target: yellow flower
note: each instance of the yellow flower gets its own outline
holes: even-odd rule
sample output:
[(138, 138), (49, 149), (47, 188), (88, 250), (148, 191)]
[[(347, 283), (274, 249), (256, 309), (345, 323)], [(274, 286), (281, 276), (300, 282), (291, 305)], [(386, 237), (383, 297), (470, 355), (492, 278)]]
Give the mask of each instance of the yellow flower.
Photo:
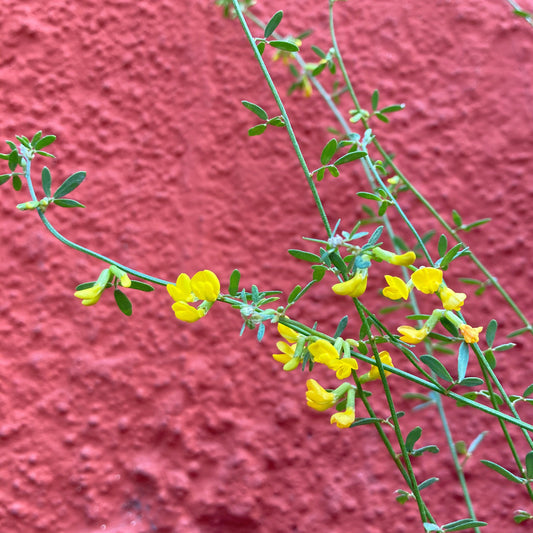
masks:
[[(360, 379), (361, 383), (366, 383), (366, 382), (380, 379), (380, 375), (377, 366), (373, 365), (368, 373), (363, 375)], [(379, 352), (379, 357), (382, 363), (389, 366), (394, 367), (390, 354), (386, 351)], [(389, 371), (385, 370), (386, 377), (392, 373)]]
[(416, 288), (425, 294), (431, 294), (437, 292), (443, 280), (443, 271), (436, 268), (430, 267), (420, 268), (411, 275), (411, 279)]
[(329, 364), (326, 363), (329, 369), (336, 371), (336, 375), (337, 379), (341, 380), (345, 379), (351, 375), (352, 370), (357, 370), (358, 366), (357, 361), (350, 357), (334, 360), (330, 360)]
[(407, 300), (409, 296), (409, 289), (406, 283), (400, 278), (395, 276), (385, 275), (385, 278), (389, 286), (383, 289), (383, 295), (388, 298), (392, 300), (397, 300), (401, 298)]
[(86, 306), (90, 306), (95, 304), (98, 302), (105, 287), (100, 285), (95, 284), (91, 287), (74, 292), (74, 297), (82, 299), (82, 304)]
[(172, 305), (172, 309), (174, 310), (176, 318), (182, 321), (190, 323), (195, 322), (204, 316), (205, 316), (205, 310), (201, 308), (196, 308), (183, 301), (177, 301)]
[(393, 255), (390, 260), (391, 264), (399, 266), (409, 266), (413, 264), (416, 259), (416, 255), (413, 251), (409, 251), (405, 253), (400, 255)]
[(297, 342), (297, 341), (300, 336), (300, 334), (295, 331), (287, 326), (284, 325), (278, 322), (278, 326), (277, 327), (279, 334), (289, 342), (293, 343)]
[(277, 361), (284, 364), (294, 357), (295, 349), (295, 345), (288, 344), (282, 341), (280, 341), (275, 344), (281, 353), (276, 354), (272, 354), (273, 358)]
[(466, 298), (466, 293), (456, 293), (451, 289), (447, 287), (442, 287), (439, 291), (439, 297), (440, 297), (444, 307), (446, 310), (450, 310), (459, 311), (463, 305)]
[(325, 390), (315, 379), (309, 379), (306, 383), (308, 390), (306, 393), (307, 403), (308, 406), (318, 411), (323, 411), (333, 406), (336, 401), (334, 394)]
[(204, 270), (196, 273), (192, 278), (190, 282), (191, 290), (197, 298), (210, 302), (214, 302), (218, 298), (220, 291), (220, 283), (216, 275), (211, 270)]
[(416, 344), (422, 342), (428, 334), (430, 332), (424, 327), (419, 330), (410, 326), (401, 326), (397, 328), (399, 333), (401, 334), (400, 340), (412, 344)]
[(353, 298), (357, 298), (362, 295), (365, 291), (367, 286), (367, 275), (368, 273), (366, 269), (358, 269), (354, 277), (347, 281), (336, 284), (332, 286), (332, 291), (339, 295), (345, 295), (350, 296)]
[(129, 288), (131, 285), (131, 281), (127, 274), (125, 273), (120, 276), (120, 284), (122, 287)]
[(325, 364), (331, 368), (329, 365), (332, 364), (339, 359), (339, 355), (337, 351), (334, 346), (327, 341), (323, 339), (318, 339), (318, 340), (309, 345), (308, 348), (313, 357), (315, 362)]
[(479, 342), (479, 334), (483, 329), (483, 327), (478, 327), (474, 328), (466, 324), (462, 324), (458, 326), (463, 336), (466, 343), (475, 343)]
[(191, 289), (191, 281), (188, 275), (182, 272), (178, 277), (175, 285), (169, 284), (167, 286), (167, 290), (170, 296), (177, 302), (181, 301), (184, 302), (190, 302), (194, 301), (194, 295)]
[(346, 411), (336, 413), (331, 416), (330, 423), (336, 423), (338, 428), (349, 428), (355, 420), (355, 412), (354, 408), (347, 408)]

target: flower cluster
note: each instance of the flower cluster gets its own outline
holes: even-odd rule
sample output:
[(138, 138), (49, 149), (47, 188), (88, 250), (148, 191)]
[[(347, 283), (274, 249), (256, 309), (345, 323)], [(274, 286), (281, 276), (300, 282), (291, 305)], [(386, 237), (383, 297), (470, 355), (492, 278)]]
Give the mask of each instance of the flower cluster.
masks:
[[(368, 278), (368, 266), (355, 269), (354, 275), (349, 279), (343, 282), (337, 283), (332, 286), (332, 291), (339, 295), (346, 295), (354, 298), (358, 298), (366, 291)], [(410, 251), (403, 254), (397, 254), (383, 249), (379, 247), (375, 247), (371, 252), (362, 254), (362, 263), (370, 265), (370, 260), (372, 259), (379, 262), (384, 261), (397, 266), (409, 266), (414, 263), (416, 256), (414, 252)]]
[[(175, 303), (171, 306), (175, 313), (176, 318), (182, 321), (191, 323), (197, 321), (205, 315), (219, 295), (220, 291), (220, 283), (216, 275), (210, 269), (197, 272), (191, 279), (187, 274), (183, 273), (179, 275), (175, 284), (167, 284), (167, 290)], [(202, 302), (197, 308), (189, 304), (202, 300)]]
[[(354, 340), (337, 338), (334, 344), (324, 339), (303, 335), (282, 324), (278, 323), (278, 331), (285, 341), (279, 341), (276, 346), (280, 352), (273, 354), (273, 358), (284, 365), (283, 369), (287, 371), (296, 369), (304, 359), (307, 353), (312, 359), (313, 363), (324, 365), (335, 373), (337, 379), (342, 380), (347, 378), (358, 369), (358, 362), (351, 355), (352, 346), (356, 344)], [(346, 428), (351, 426), (355, 419), (355, 390), (352, 384), (344, 383), (332, 391), (324, 389), (316, 380), (309, 379), (307, 383), (308, 390), (306, 394), (308, 406), (319, 411), (323, 411), (334, 406), (346, 396), (346, 410), (337, 412), (331, 416), (331, 423), (336, 423), (339, 428)], [(359, 381), (363, 383), (381, 378), (377, 367), (373, 365), (370, 371), (360, 376)], [(378, 354), (381, 362), (386, 365), (394, 367), (389, 352), (383, 351)], [(391, 371), (385, 371), (385, 375), (389, 375)]]
[(383, 290), (383, 295), (390, 299), (395, 300), (402, 298), (407, 300), (411, 290), (415, 288), (424, 294), (438, 294), (444, 309), (436, 309), (421, 329), (408, 326), (401, 326), (397, 329), (401, 335), (400, 340), (408, 343), (415, 344), (422, 342), (441, 318), (446, 317), (458, 328), (466, 343), (474, 343), (479, 341), (479, 334), (484, 328), (480, 327), (474, 328), (464, 323), (453, 311), (460, 311), (466, 298), (466, 293), (458, 293), (449, 288), (444, 282), (442, 270), (432, 267), (426, 267), (415, 270), (406, 284), (401, 278), (393, 276), (385, 276), (388, 285)]

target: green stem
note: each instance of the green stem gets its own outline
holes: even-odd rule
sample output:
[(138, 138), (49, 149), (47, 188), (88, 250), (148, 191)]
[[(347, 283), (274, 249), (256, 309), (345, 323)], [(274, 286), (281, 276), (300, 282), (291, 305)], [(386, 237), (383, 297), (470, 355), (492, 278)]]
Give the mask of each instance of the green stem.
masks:
[(427, 509), (422, 499), (416, 478), (412, 466), (407, 448), (400, 428), (399, 421), (388, 382), (383, 363), (382, 364), (376, 344), (370, 332), (370, 326), (366, 315), (358, 299), (353, 299), (362, 323), (365, 325), (368, 332), (368, 336), (374, 357), (375, 363), (379, 371), (387, 403), (390, 411), (394, 429), (397, 440), (400, 447), (402, 458), (408, 475), (410, 488), (418, 506), (420, 516), (423, 522), (428, 521)]
[[(171, 282), (151, 276), (128, 267), (103, 255), (93, 251), (65, 238), (54, 228), (45, 215), (42, 209), (38, 206), (37, 210), (39, 217), (49, 232), (61, 242), (69, 247), (102, 261), (108, 264), (117, 266), (122, 270), (141, 279), (157, 284), (165, 286)], [(24, 174), (32, 200), (38, 201), (36, 196), (31, 177), (31, 159), (26, 156), (23, 150), (23, 155), (26, 165)]]
[(240, 23), (268, 85), (282, 116), (292, 145), (311, 191), (327, 234), (328, 238), (332, 236), (332, 231), (326, 214), (316, 187), (300, 148), (290, 121), (280, 96), (258, 49), (254, 39), (245, 20), (240, 6), (238, 0), (232, 0), (233, 5)]
[[(407, 484), (410, 485), (410, 477), (404, 465), (400, 460), (393, 447), (388, 437), (378, 421), (374, 425), (377, 432), (389, 454)], [(378, 418), (370, 404), (369, 400), (364, 393), (362, 386), (356, 372), (351, 372), (356, 385), (359, 397), (365, 407), (365, 408), (370, 418)], [(425, 514), (427, 516), (433, 521), (433, 519), (427, 507), (424, 502), (422, 502), (424, 506)]]

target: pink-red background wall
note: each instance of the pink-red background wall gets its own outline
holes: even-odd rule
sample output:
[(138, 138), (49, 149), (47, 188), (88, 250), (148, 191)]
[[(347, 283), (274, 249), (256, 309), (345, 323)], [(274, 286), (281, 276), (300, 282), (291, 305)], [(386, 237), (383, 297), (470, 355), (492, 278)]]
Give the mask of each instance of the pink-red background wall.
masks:
[[(166, 290), (132, 294), (133, 317), (120, 314), (108, 293), (95, 307), (85, 308), (72, 295), (76, 284), (94, 279), (104, 265), (59, 244), (42, 226), (35, 212), (18, 212), (14, 205), (28, 199), (26, 188), (16, 194), (8, 183), (1, 188), (0, 485), (0, 532), (22, 532), (316, 532), (320, 531), (407, 532), (420, 530), (414, 503), (396, 504), (394, 490), (406, 487), (392, 466), (371, 426), (342, 431), (329, 424), (329, 416), (305, 407), (305, 374), (283, 372), (271, 356), (277, 337), (273, 329), (259, 345), (250, 331), (239, 337), (240, 319), (228, 306), (215, 305), (207, 318), (191, 326), (175, 320)], [(57, 135), (54, 161), (47, 161), (55, 184), (76, 170), (85, 169), (89, 176), (73, 196), (88, 207), (84, 210), (50, 210), (49, 217), (66, 236), (137, 269), (168, 280), (206, 268), (216, 271), (226, 291), (231, 270), (240, 268), (243, 286), (287, 290), (310, 279), (310, 269), (289, 256), (286, 249), (306, 246), (300, 236), (324, 237), (313, 201), (284, 130), (271, 128), (261, 137), (246, 136), (256, 118), (239, 103), (244, 99), (258, 103), (272, 115), (278, 113), (238, 23), (224, 18), (211, 1), (4, 1), (0, 37), (0, 136), (5, 139), (38, 131)], [(449, 221), (453, 207), (469, 222), (489, 216), (493, 222), (466, 235), (467, 242), (532, 319), (532, 246), (533, 28), (512, 14), (506, 1), (378, 1), (336, 3), (337, 37), (363, 107), (370, 107), (370, 95), (378, 87), (383, 105), (404, 102), (407, 107), (387, 125), (377, 123), (374, 128), (403, 171)], [(478, 463), (485, 457), (515, 470), (496, 423), (447, 401), (454, 438), (469, 443), (485, 428), (490, 431), (465, 470), (479, 518), (490, 520), (489, 533), (529, 530), (511, 523), (514, 508), (532, 509), (525, 492)], [(434, 407), (413, 413), (414, 402), (401, 401), (405, 432), (420, 424), (425, 428), (421, 443), (439, 445), (441, 453), (415, 461), (418, 478), (440, 477), (425, 495), (440, 524), (466, 516)], [(280, 32), (296, 34), (313, 28), (301, 51), (312, 62), (311, 43), (329, 50), (327, 1), (271, 1), (258, 4), (253, 12), (266, 20), (279, 8), (285, 13)], [(335, 119), (316, 93), (307, 99), (298, 93), (284, 99), (305, 157), (314, 169)], [(364, 214), (355, 192), (369, 188), (356, 164), (318, 186), (332, 222), (341, 217), (346, 228)], [(329, 277), (291, 315), (330, 333), (351, 305), (331, 293)], [(469, 294), (465, 314), (474, 325), (486, 325), (493, 316), (500, 322), (499, 340), (522, 324), (492, 288), (479, 300), (468, 285), (453, 285)], [(519, 336), (516, 349), (501, 354), (498, 367), (509, 390), (520, 394), (533, 380), (532, 339)], [(423, 233), (437, 226), (413, 198), (404, 196), (404, 207)], [(372, 269), (365, 304), (385, 306), (378, 294), (385, 270)], [(286, 66), (268, 61), (284, 96), (292, 80)], [(479, 275), (467, 260), (459, 260), (449, 272), (450, 279)], [(389, 382), (395, 393), (421, 391), (392, 377)], [(387, 414), (379, 386), (372, 388), (379, 413)], [(356, 336), (360, 324), (352, 317), (346, 334)], [(340, 106), (346, 114), (350, 107), (345, 94)], [(531, 421), (532, 410), (521, 406), (521, 413)], [(323, 83), (330, 88), (334, 78), (325, 73)], [(401, 323), (401, 317), (392, 316), (391, 330)], [(454, 359), (442, 359), (453, 370)]]

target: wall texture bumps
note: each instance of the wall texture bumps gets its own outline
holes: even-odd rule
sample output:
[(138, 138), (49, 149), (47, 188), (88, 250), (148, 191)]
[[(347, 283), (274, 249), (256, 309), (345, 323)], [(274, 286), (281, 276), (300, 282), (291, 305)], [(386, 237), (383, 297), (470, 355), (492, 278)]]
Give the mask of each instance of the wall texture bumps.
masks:
[[(261, 345), (249, 331), (239, 338), (240, 319), (223, 306), (214, 306), (208, 318), (190, 326), (176, 322), (165, 290), (133, 294), (134, 316), (123, 317), (108, 297), (92, 308), (83, 308), (71, 295), (76, 284), (96, 278), (103, 265), (60, 245), (44, 230), (35, 214), (13, 209), (27, 197), (6, 185), (1, 188), (0, 457), (0, 531), (21, 532), (313, 532), (317, 531), (411, 532), (417, 528), (415, 505), (398, 506), (393, 492), (404, 485), (390, 467), (371, 427), (343, 432), (329, 425), (328, 416), (308, 410), (304, 403), (305, 375), (282, 372), (271, 356), (277, 335), (269, 332)], [(310, 279), (308, 267), (292, 259), (285, 250), (302, 246), (301, 236), (322, 237), (319, 219), (283, 128), (250, 139), (246, 134), (255, 117), (239, 103), (244, 98), (277, 113), (238, 23), (225, 19), (211, 1), (4, 1), (0, 38), (0, 132), (4, 139), (41, 130), (58, 135), (53, 150), (58, 160), (47, 162), (56, 184), (75, 170), (86, 169), (89, 177), (75, 193), (87, 210), (50, 211), (50, 218), (65, 235), (135, 268), (169, 280), (207, 267), (217, 272), (225, 288), (232, 269), (240, 268), (244, 285), (287, 290)], [(531, 258), (533, 29), (512, 14), (504, 1), (382, 1), (337, 3), (338, 39), (363, 105), (369, 108), (371, 92), (379, 87), (382, 103), (407, 103), (391, 124), (374, 127), (407, 175), (448, 216), (455, 207), (468, 221), (491, 216), (494, 222), (467, 235), (469, 244), (527, 312), (533, 304)], [(466, 470), (481, 519), (492, 519), (488, 532), (525, 530), (511, 523), (512, 510), (528, 505), (523, 494), (473, 459)], [(455, 481), (433, 408), (421, 412), (425, 443), (437, 443), (444, 451), (416, 464), (421, 479), (437, 474), (440, 483), (427, 498), (441, 523), (466, 516), (458, 492), (443, 489)], [(264, 19), (284, 8), (282, 31), (294, 34), (313, 29), (303, 48), (304, 57), (312, 61), (311, 43), (328, 49), (327, 1), (285, 2), (260, 2), (254, 12)], [(318, 96), (294, 95), (286, 103), (303, 150), (313, 169), (335, 121)], [(356, 166), (337, 179), (324, 180), (319, 187), (332, 219), (341, 218), (350, 226), (363, 213), (355, 192), (368, 188)], [(499, 460), (512, 469), (495, 424), (449, 404), (455, 439), (469, 442), (485, 429), (490, 430), (478, 457)], [(349, 307), (333, 295), (327, 282), (311, 293), (307, 306), (296, 307), (293, 316), (331, 331)], [(502, 354), (499, 364), (507, 387), (519, 393), (531, 382), (530, 338), (518, 338), (516, 350)], [(496, 314), (504, 333), (521, 325), (493, 290), (477, 301), (468, 287), (470, 321), (483, 326)], [(405, 200), (408, 213), (426, 231), (435, 226), (415, 200)], [(275, 62), (272, 73), (284, 93), (293, 80), (285, 67)], [(377, 297), (383, 274), (379, 269), (371, 280), (366, 302), (384, 305)], [(466, 260), (449, 272), (456, 277), (476, 275)], [(406, 401), (406, 428), (419, 424)], [(391, 378), (391, 385), (398, 394), (413, 389)]]

